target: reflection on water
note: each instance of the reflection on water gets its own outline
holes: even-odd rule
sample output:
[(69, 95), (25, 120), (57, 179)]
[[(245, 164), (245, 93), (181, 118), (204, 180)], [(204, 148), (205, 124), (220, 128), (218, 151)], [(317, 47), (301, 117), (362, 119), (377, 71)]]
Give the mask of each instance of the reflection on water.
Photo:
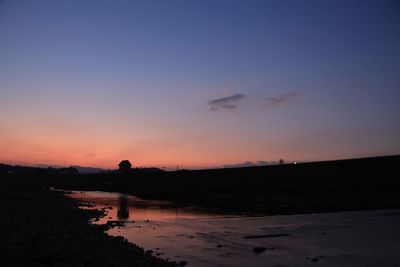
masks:
[[(121, 236), (147, 250), (152, 250), (155, 256), (166, 258), (175, 261), (187, 261), (189, 267), (212, 267), (271, 266), (310, 266), (317, 262), (319, 266), (399, 266), (392, 263), (399, 263), (400, 232), (398, 228), (400, 221), (400, 211), (393, 211), (388, 218), (389, 211), (352, 212), (283, 216), (251, 217), (227, 216), (193, 208), (176, 206), (174, 202), (145, 200), (129, 195), (101, 192), (73, 192), (69, 196), (85, 202), (95, 203), (96, 208), (105, 208), (109, 213), (96, 223), (104, 224), (111, 220), (125, 221), (125, 226), (112, 228), (107, 232), (111, 235)], [(370, 251), (374, 251), (374, 257), (370, 257)], [(244, 238), (248, 236), (262, 238)]]
[(117, 213), (118, 219), (123, 220), (125, 220), (129, 218), (129, 210), (128, 208), (129, 204), (129, 200), (127, 196), (126, 195), (123, 195), (119, 196), (119, 207)]
[(100, 219), (97, 223), (102, 224), (106, 223), (109, 220), (134, 221), (149, 220), (175, 220), (189, 218), (207, 218), (222, 217), (223, 215), (214, 213), (203, 209), (191, 207), (182, 207), (170, 201), (146, 200), (130, 195), (115, 193), (92, 191), (73, 191), (68, 196), (79, 200), (83, 203), (95, 204), (97, 208), (106, 208), (108, 212), (107, 216)]

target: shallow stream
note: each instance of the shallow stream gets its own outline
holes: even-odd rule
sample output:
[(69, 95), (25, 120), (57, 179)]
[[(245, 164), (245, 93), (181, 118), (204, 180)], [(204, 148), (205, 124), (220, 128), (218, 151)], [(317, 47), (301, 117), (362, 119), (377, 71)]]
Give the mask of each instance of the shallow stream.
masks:
[(169, 201), (144, 200), (134, 196), (104, 192), (75, 192), (67, 195), (87, 203), (92, 203), (97, 209), (106, 208), (109, 214), (95, 223), (104, 224), (111, 221), (124, 222), (124, 226), (117, 226), (108, 231), (109, 235), (121, 236), (147, 250), (152, 250), (154, 255), (179, 262), (186, 261), (190, 267), (249, 266), (312, 266), (316, 265), (321, 266), (400, 266), (400, 210), (367, 211), (277, 216), (254, 217), (244, 216), (229, 216), (193, 207), (180, 207)]

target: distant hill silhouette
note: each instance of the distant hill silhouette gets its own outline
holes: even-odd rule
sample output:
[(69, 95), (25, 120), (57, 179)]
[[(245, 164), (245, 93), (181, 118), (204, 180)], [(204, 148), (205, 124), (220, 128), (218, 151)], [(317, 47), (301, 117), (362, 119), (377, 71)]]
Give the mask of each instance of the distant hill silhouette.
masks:
[(51, 167), (45, 168), (34, 167), (18, 166), (14, 166), (6, 164), (0, 164), (0, 175), (35, 175), (33, 176), (41, 175), (79, 175), (79, 171), (75, 168), (71, 167), (65, 168), (55, 168)]
[(110, 171), (107, 169), (93, 167), (89, 167), (81, 166), (75, 165), (77, 166), (71, 166), (79, 171), (79, 173), (84, 174), (91, 174), (105, 172)]

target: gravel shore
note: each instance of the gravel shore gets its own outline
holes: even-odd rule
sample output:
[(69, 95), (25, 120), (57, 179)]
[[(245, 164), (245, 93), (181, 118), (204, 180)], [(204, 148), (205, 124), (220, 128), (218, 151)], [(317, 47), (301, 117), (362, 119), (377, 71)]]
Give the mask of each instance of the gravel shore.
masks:
[(164, 267), (180, 266), (179, 264), (154, 257), (150, 253), (120, 237), (111, 237), (105, 233), (106, 226), (88, 224), (89, 220), (101, 216), (103, 212), (96, 210), (82, 210), (78, 208), (78, 203), (74, 200), (66, 197), (60, 193), (42, 188), (24, 188), (13, 186), (6, 188), (0, 189), (0, 210), (2, 217), (0, 221), (0, 248), (1, 266), (139, 266), (157, 266)]

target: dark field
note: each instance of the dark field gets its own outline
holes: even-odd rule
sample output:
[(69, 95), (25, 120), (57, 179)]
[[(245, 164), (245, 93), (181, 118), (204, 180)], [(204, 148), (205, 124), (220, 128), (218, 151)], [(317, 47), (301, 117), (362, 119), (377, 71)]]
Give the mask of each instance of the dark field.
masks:
[(134, 169), (130, 172), (124, 173), (109, 173), (90, 175), (81, 175), (70, 177), (47, 177), (43, 183), (66, 189), (96, 190), (122, 192), (137, 195), (144, 198), (174, 200), (184, 203), (199, 205), (226, 211), (243, 213), (284, 214), (352, 210), (358, 210), (400, 207), (400, 183), (399, 176), (400, 156), (383, 157), (324, 162), (257, 167), (188, 171), (184, 170), (172, 172), (144, 173)]

